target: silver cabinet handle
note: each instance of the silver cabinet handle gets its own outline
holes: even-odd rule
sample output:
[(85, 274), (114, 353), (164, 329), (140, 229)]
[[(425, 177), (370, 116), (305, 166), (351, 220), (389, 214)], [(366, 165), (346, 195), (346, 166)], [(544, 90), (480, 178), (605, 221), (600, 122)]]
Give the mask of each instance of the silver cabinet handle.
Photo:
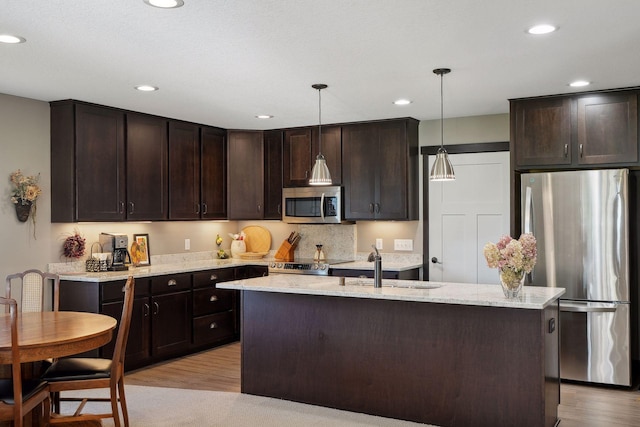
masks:
[(374, 212), (374, 205), (375, 204), (371, 203), (369, 205), (369, 212), (372, 213)]
[(380, 205), (379, 203), (375, 203), (375, 213), (380, 213)]
[(121, 214), (125, 212), (125, 203), (126, 202), (122, 201), (120, 203), (119, 213)]
[(583, 144), (579, 144), (579, 154), (582, 159), (583, 156)]
[(130, 208), (130, 212), (128, 213), (133, 214), (135, 209), (135, 205), (134, 202), (129, 202)]
[(214, 295), (211, 296), (209, 301), (212, 302), (214, 302), (218, 300), (218, 297)]
[(168, 286), (175, 286), (177, 285), (177, 281), (174, 279), (170, 279), (167, 283)]
[(206, 203), (203, 203), (202, 206), (203, 207), (202, 214), (205, 215), (208, 213), (208, 207)]
[(149, 316), (150, 310), (149, 304), (145, 303), (144, 306), (143, 316), (146, 317), (148, 317)]
[(261, 208), (261, 204), (257, 204), (257, 212), (261, 212), (262, 206)]
[(564, 156), (565, 158), (568, 157), (568, 144), (564, 144)]
[(216, 329), (218, 326), (216, 322), (212, 322), (209, 327), (211, 329)]
[(211, 274), (210, 277), (210, 281), (216, 281), (218, 280), (218, 276), (215, 274)]
[(159, 314), (159, 304), (156, 302), (152, 303), (154, 304), (155, 309), (153, 314), (155, 315)]
[(278, 203), (277, 208), (277, 213), (279, 214), (283, 213), (281, 211), (281, 205), (282, 207), (281, 203)]

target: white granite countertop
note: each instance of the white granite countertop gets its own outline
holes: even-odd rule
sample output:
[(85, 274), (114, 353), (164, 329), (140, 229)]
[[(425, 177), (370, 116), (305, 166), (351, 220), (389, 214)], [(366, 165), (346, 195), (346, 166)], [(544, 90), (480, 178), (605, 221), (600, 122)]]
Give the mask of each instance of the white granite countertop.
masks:
[(383, 280), (383, 288), (373, 288), (373, 279), (345, 278), (345, 286), (340, 286), (338, 277), (329, 277), (294, 275), (273, 275), (265, 277), (227, 282), (217, 284), (217, 288), (240, 290), (345, 297), (397, 300), (420, 302), (530, 309), (543, 309), (556, 300), (565, 292), (564, 288), (524, 287), (517, 299), (506, 299), (499, 285), (472, 284), (415, 281), (405, 280)]
[[(223, 259), (208, 258), (204, 259), (191, 259), (174, 257), (168, 262), (151, 264), (147, 266), (131, 267), (127, 270), (117, 271), (98, 272), (94, 273), (76, 270), (84, 267), (84, 263), (77, 263), (74, 271), (68, 271), (64, 264), (49, 269), (49, 271), (57, 273), (61, 280), (100, 282), (120, 280), (126, 280), (129, 275), (136, 277), (149, 277), (161, 275), (174, 274), (248, 265), (261, 265), (266, 266), (274, 262), (273, 258), (265, 258), (254, 260), (245, 260), (233, 258)], [(386, 263), (383, 258), (382, 271), (402, 271), (422, 267), (422, 264), (417, 264), (415, 260), (404, 261), (390, 260)], [(373, 263), (360, 260), (332, 265), (332, 267), (344, 269), (373, 270)]]

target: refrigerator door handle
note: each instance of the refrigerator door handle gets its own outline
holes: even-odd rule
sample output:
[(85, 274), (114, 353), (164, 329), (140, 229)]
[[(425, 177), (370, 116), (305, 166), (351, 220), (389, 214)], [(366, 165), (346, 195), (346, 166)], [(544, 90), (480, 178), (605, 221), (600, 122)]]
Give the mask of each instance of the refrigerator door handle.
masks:
[[(524, 222), (523, 233), (529, 233), (534, 234), (533, 225), (533, 201), (532, 188), (529, 186), (527, 186), (525, 192), (525, 201), (524, 218)], [(533, 283), (534, 277), (533, 269), (531, 272), (527, 274), (527, 284)]]
[(591, 303), (587, 302), (583, 303), (560, 301), (560, 312), (575, 312), (596, 313), (615, 312), (617, 309), (617, 304), (609, 303)]

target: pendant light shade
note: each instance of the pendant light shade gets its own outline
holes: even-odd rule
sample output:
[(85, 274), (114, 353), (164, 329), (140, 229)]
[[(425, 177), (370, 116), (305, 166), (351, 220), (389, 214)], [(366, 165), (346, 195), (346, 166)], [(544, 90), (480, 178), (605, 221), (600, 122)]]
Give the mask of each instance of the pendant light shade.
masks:
[(318, 146), (319, 148), (315, 163), (312, 169), (311, 176), (308, 184), (316, 186), (325, 185), (331, 185), (332, 181), (330, 172), (326, 163), (326, 159), (321, 152), (322, 135), (321, 128), (321, 90), (329, 87), (325, 84), (315, 84), (311, 87), (318, 90), (319, 108), (319, 141)]
[(444, 121), (443, 106), (443, 75), (451, 72), (451, 70), (447, 68), (439, 68), (433, 70), (434, 73), (440, 76), (441, 82), (440, 88), (441, 102), (441, 145), (436, 154), (436, 158), (430, 173), (430, 181), (450, 181), (455, 180), (455, 173), (447, 152), (444, 148), (443, 121)]

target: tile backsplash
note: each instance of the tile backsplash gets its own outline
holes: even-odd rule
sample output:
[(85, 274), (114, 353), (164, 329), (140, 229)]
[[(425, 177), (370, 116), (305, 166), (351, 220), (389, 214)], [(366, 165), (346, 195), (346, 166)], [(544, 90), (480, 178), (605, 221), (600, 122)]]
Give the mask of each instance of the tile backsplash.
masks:
[(327, 224), (319, 225), (305, 224), (300, 226), (299, 231), (302, 237), (298, 245), (296, 253), (296, 257), (301, 258), (313, 258), (317, 244), (322, 244), (326, 259), (331, 260), (350, 260), (355, 259), (356, 253), (357, 229), (355, 224)]

